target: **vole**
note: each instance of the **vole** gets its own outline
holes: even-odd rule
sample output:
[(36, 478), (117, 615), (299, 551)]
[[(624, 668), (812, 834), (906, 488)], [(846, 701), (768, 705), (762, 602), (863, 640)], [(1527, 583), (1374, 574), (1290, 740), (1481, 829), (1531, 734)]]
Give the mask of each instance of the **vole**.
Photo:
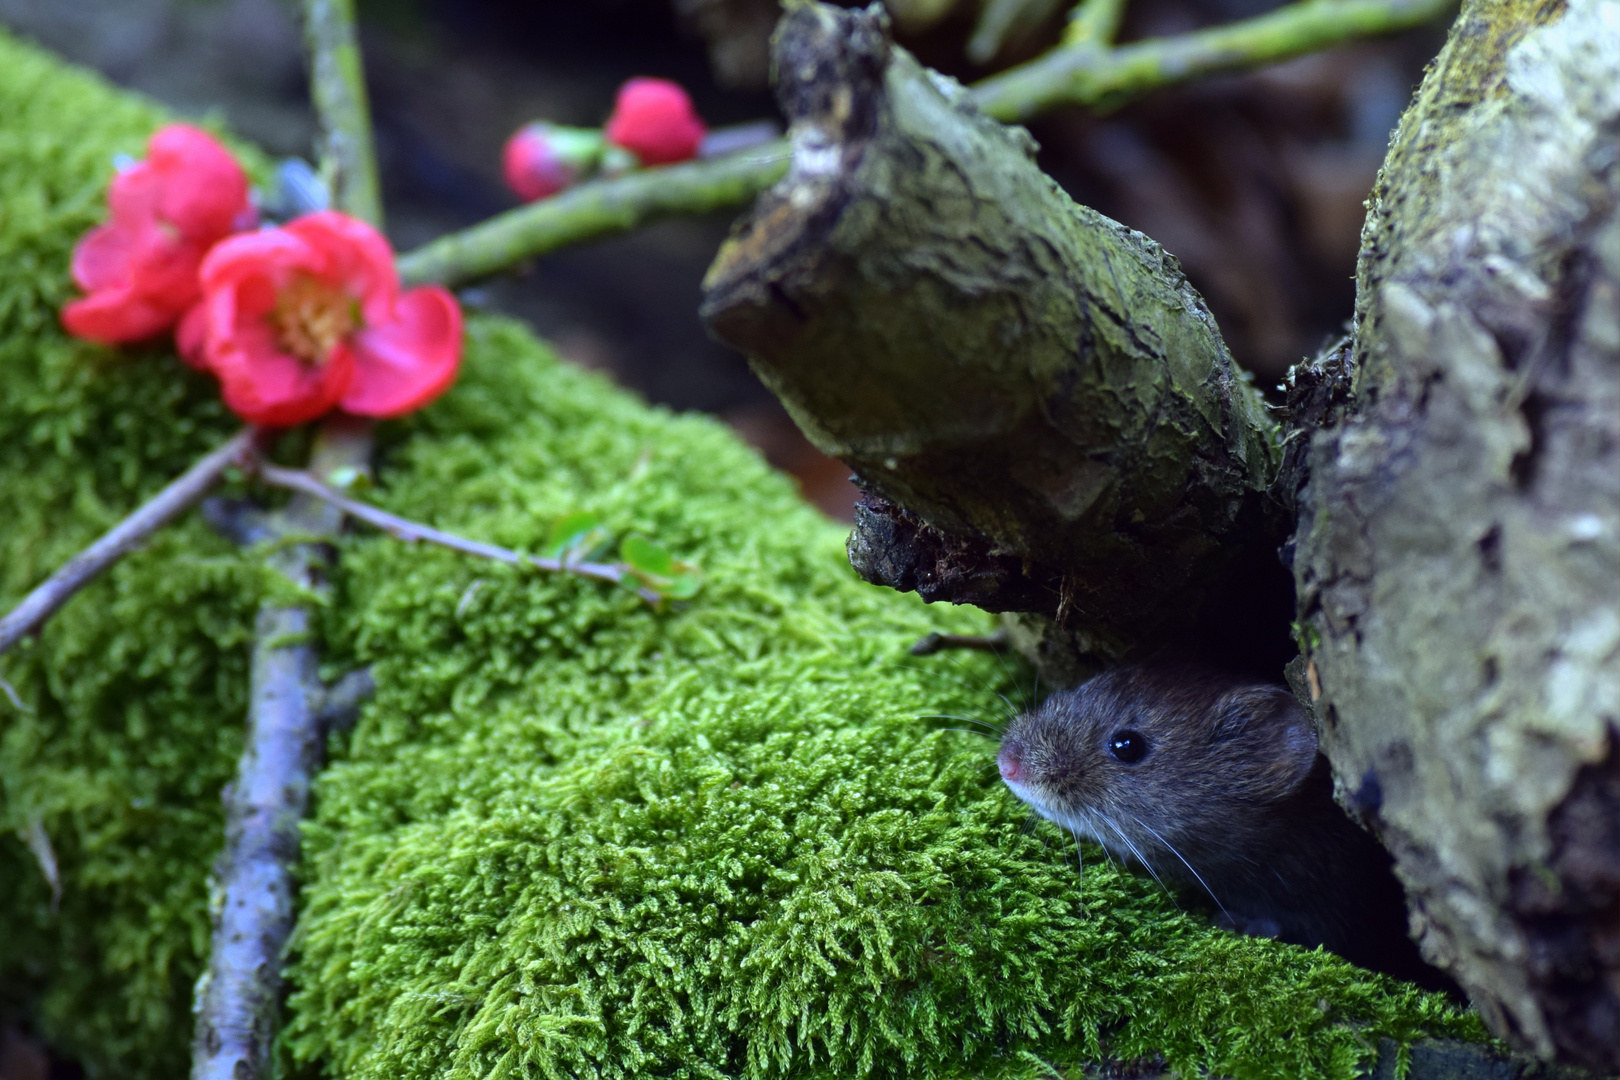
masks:
[(1151, 664), (1117, 667), (1072, 690), (1059, 691), (1013, 721), (1003, 735), (998, 756), (1001, 776), (1014, 794), (1051, 821), (1209, 904), (1227, 928), (1311, 947), (1321, 945), (1357, 964), (1440, 989), (1448, 985), (1444, 975), (1423, 963), (1406, 930), (1404, 898), (1387, 853), (1333, 802), (1329, 769), (1309, 717), (1289, 690), (1193, 667)]

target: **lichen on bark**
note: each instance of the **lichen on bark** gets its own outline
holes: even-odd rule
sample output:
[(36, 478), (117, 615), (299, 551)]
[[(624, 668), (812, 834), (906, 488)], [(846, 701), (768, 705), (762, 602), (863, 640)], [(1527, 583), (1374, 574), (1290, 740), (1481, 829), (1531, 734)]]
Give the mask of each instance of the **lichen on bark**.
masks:
[(1528, 3), (1482, 0), (1469, 4), (1400, 126), (1372, 201), (1358, 274), (1356, 414), (1312, 444), (1295, 569), (1315, 674), (1324, 745), (1346, 790), (1396, 855), (1426, 951), (1461, 981), (1496, 1031), (1542, 1055), (1613, 1070), (1620, 1013), (1620, 783), (1615, 779), (1620, 645), (1620, 241), (1617, 133), (1620, 129), (1620, 6), (1609, 0)]

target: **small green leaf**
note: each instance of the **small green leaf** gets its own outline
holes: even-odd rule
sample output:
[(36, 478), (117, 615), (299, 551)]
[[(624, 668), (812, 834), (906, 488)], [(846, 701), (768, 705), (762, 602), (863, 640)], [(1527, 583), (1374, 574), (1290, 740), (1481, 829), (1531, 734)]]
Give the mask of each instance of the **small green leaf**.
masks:
[(639, 575), (660, 578), (667, 578), (673, 575), (676, 569), (675, 562), (668, 549), (644, 537), (632, 535), (625, 538), (621, 545), (620, 556)]
[(541, 554), (545, 557), (558, 559), (565, 562), (587, 561), (608, 543), (609, 538), (596, 515), (586, 510), (564, 516), (553, 525)]
[(343, 492), (363, 492), (371, 486), (369, 470), (362, 466), (351, 466), (337, 467), (326, 474), (325, 479), (327, 486)]
[(702, 584), (702, 577), (697, 568), (684, 564), (677, 564), (678, 568), (676, 573), (670, 577), (666, 586), (660, 590), (663, 595), (673, 599), (689, 599), (698, 592)]

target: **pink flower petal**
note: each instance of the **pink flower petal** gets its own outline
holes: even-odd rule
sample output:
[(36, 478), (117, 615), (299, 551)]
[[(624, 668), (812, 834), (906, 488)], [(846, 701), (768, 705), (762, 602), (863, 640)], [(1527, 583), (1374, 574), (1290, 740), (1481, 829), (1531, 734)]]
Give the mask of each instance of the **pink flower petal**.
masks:
[(207, 305), (200, 302), (191, 307), (181, 318), (176, 331), (176, 346), (181, 359), (194, 368), (204, 371), (211, 370), (206, 353), (207, 329)]
[(108, 224), (93, 229), (82, 237), (74, 249), (71, 270), (75, 283), (87, 292), (103, 289), (128, 287), (132, 263), (141, 243), (137, 229)]
[(343, 344), (336, 347), (323, 365), (313, 365), (280, 351), (267, 325), (258, 324), (239, 328), (229, 347), (211, 347), (208, 351), (209, 366), (221, 380), (223, 398), (227, 407), (249, 422), (274, 427), (291, 426), (319, 418), (337, 405), (352, 381), (355, 369), (353, 351)]
[(62, 325), (71, 336), (107, 345), (143, 340), (162, 332), (174, 323), (174, 313), (167, 304), (153, 301), (134, 290), (126, 288), (99, 290), (65, 305), (61, 313)]
[(365, 322), (369, 324), (386, 322), (391, 316), (400, 289), (390, 244), (376, 229), (358, 219), (340, 213), (325, 211), (296, 219), (282, 230), (305, 241), (321, 255), (323, 262), (317, 276), (339, 287), (360, 301)]
[(364, 329), (355, 336), (356, 377), (340, 404), (345, 411), (358, 415), (382, 418), (398, 416), (420, 408), (442, 394), (455, 381), (462, 349), (462, 317), (458, 302), (448, 291), (435, 285), (407, 291), (398, 298), (391, 321)]

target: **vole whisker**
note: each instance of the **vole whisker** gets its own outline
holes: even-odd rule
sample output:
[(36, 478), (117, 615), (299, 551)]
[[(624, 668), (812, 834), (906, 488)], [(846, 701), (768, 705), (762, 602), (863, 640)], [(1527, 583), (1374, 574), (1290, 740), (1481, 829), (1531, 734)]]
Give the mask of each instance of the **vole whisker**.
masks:
[[(902, 663), (896, 666), (912, 670), (953, 683), (962, 689), (975, 693), (982, 693), (990, 688), (982, 682), (978, 685), (970, 684), (966, 679), (951, 676), (947, 673), (913, 664)], [(1000, 699), (1008, 711), (1009, 719), (1015, 718), (1019, 713), (1006, 696), (997, 691), (990, 691)]]
[(1132, 819), (1156, 839), (1168, 850), (1177, 857), (1209, 895), (1211, 899), (1221, 911), (1224, 917), (1230, 922), (1234, 922), (1231, 916), (1214, 892), (1192, 865), (1179, 851), (1175, 846), (1171, 844), (1155, 830), (1148, 826), (1133, 814)]
[[(916, 717), (920, 720), (933, 719), (954, 719), (979, 726), (999, 739), (1005, 733), (1003, 728), (981, 718), (957, 714), (923, 714)], [(961, 730), (959, 729), (946, 729), (950, 730)]]
[[(1001, 651), (992, 653), (1001, 669), (1006, 681), (1015, 685), (1019, 682), (1008, 665), (1005, 656)], [(949, 662), (964, 674), (970, 673), (971, 669), (960, 658), (947, 654), (941, 654)], [(998, 694), (1010, 710), (1009, 716), (1014, 717), (1021, 711), (1012, 707), (1012, 703), (1003, 695)], [(982, 691), (991, 689), (989, 679), (980, 674), (979, 681), (979, 687)]]
[[(991, 739), (993, 742), (996, 736), (990, 733), (977, 729), (957, 727), (944, 727), (936, 730), (967, 734), (978, 738)], [(921, 717), (918, 719), (926, 719), (926, 717)]]
[[(1098, 840), (1099, 845), (1106, 860), (1112, 865), (1118, 867), (1122, 865), (1114, 857), (1107, 845)], [(1095, 839), (1099, 836), (1099, 832), (1093, 822), (1092, 818), (1088, 815), (1085, 820), (1085, 828), (1088, 835)]]
[(1119, 828), (1112, 820), (1099, 815), (1102, 821), (1114, 831), (1131, 851), (1149, 874), (1170, 897), (1174, 904), (1174, 895), (1141, 851), (1124, 831)]

